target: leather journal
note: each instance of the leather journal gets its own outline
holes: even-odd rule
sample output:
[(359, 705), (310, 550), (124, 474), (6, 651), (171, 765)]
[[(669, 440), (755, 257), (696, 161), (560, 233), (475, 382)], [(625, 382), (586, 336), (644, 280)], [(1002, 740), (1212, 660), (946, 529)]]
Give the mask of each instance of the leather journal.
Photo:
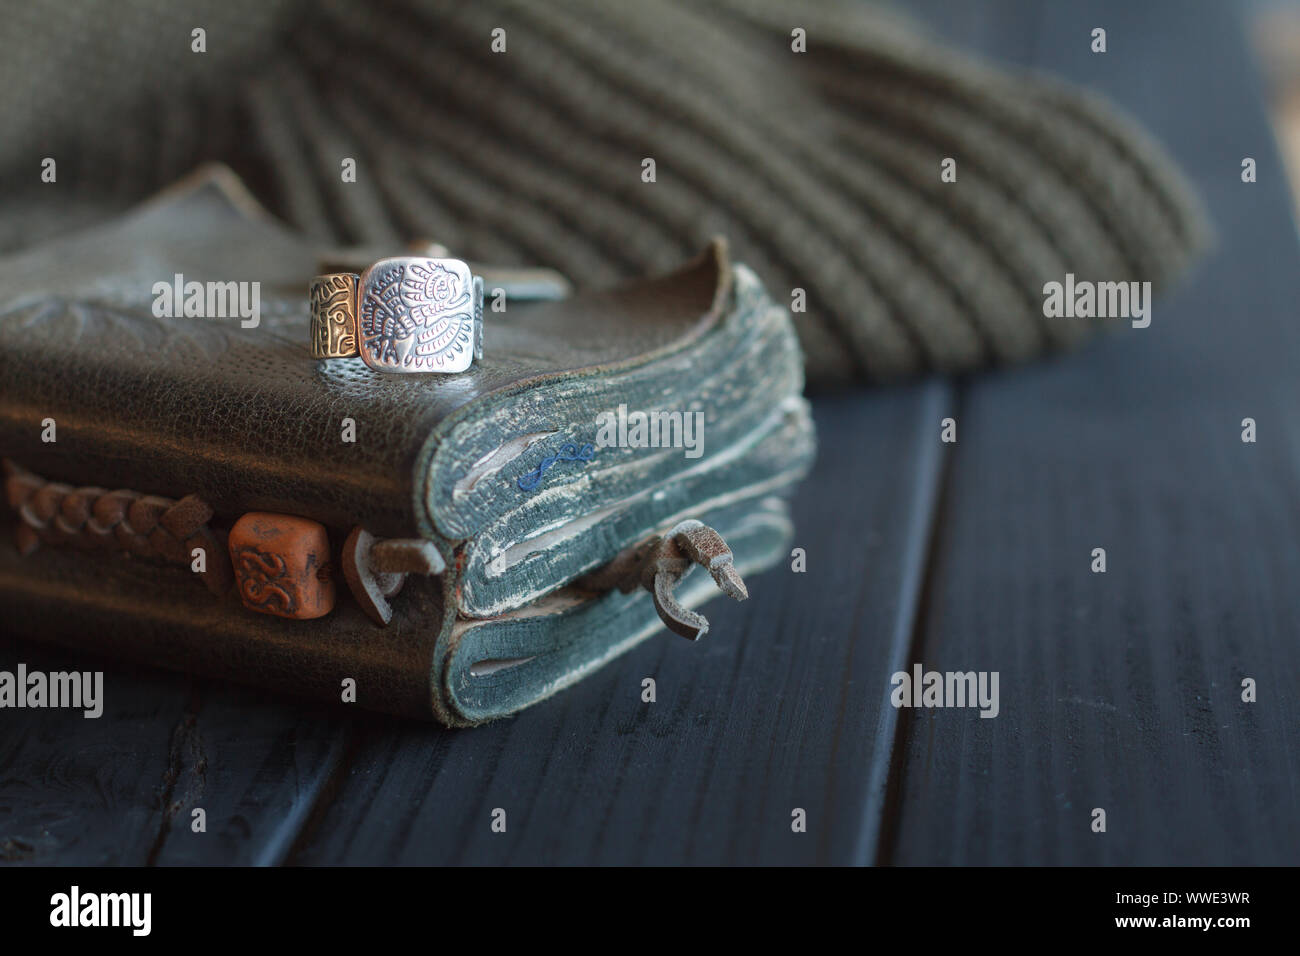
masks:
[(0, 546), (0, 607), (12, 633), (160, 665), (462, 726), (510, 714), (565, 687), (666, 625), (691, 638), (707, 631), (707, 620), (691, 610), (721, 591), (743, 598), (744, 576), (788, 557), (791, 532), (786, 499), (815, 451), (799, 350), (788, 315), (719, 241), (674, 273), (605, 290), (569, 292), (535, 274), (476, 265), (486, 286), (482, 361), (457, 375), (385, 375), (354, 359), (326, 363), (312, 360), (307, 289), (326, 254), (261, 210), (228, 171), (210, 167), (112, 223), (0, 260), (0, 446), (9, 519)]

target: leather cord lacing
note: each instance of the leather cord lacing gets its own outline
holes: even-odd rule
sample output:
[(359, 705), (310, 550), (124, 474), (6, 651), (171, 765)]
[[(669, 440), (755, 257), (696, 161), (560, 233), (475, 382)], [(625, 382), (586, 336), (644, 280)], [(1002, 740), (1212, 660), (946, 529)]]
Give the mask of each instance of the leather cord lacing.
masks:
[(204, 549), (204, 568), (197, 573), (213, 594), (224, 594), (232, 584), (232, 571), (222, 543), (207, 525), (214, 510), (196, 494), (176, 500), (124, 489), (110, 490), (96, 487), (75, 487), (41, 478), (9, 460), (3, 460), (6, 499), (21, 519), (15, 536), (21, 553), (28, 554), (40, 543), (121, 552), (144, 558), (157, 558), (174, 564), (193, 565), (195, 549)]

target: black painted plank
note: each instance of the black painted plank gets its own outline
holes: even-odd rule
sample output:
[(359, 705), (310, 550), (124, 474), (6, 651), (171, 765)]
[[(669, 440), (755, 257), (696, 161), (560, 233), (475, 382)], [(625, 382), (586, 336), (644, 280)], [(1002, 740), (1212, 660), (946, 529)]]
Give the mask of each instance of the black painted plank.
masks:
[[(699, 647), (666, 635), (657, 636), (570, 690), (512, 719), (469, 731), (451, 732), (391, 723), (370, 729), (331, 803), (305, 834), (294, 863), (651, 863), (852, 862), (872, 855), (896, 713), (886, 705), (883, 680), (907, 646), (940, 456), (928, 437), (946, 412), (948, 386), (931, 383), (874, 395), (827, 399), (815, 405), (821, 452), (814, 472), (796, 499), (796, 545), (807, 550), (809, 571), (798, 575), (783, 565), (753, 580), (750, 600), (737, 606), (715, 601), (708, 610), (715, 629)], [(647, 705), (639, 697), (644, 676), (657, 679), (658, 701)], [(791, 832), (792, 809), (808, 811), (808, 833)], [(507, 833), (490, 832), (492, 810), (506, 809)]]
[[(87, 719), (80, 711), (33, 709), (0, 711), (0, 862), (37, 865), (272, 864), (283, 860), (331, 772), (339, 765), (348, 739), (344, 714), (219, 682), (211, 682), (5, 637), (0, 640), (0, 670), (14, 671), (21, 661), (30, 671), (103, 670), (103, 715)], [(206, 833), (192, 831), (195, 807), (206, 812)]]
[[(172, 749), (187, 754), (169, 804), (173, 822), (150, 858), (157, 865), (194, 864), (277, 865), (283, 863), (330, 780), (344, 765), (353, 734), (351, 717), (337, 709), (270, 696), (252, 689), (214, 681), (202, 682), (197, 712), (178, 729)], [(191, 824), (195, 807), (206, 811), (207, 832), (194, 833)]]
[[(162, 832), (171, 735), (189, 704), (189, 681), (123, 666), (103, 675), (104, 714), (91, 720), (78, 711), (59, 709), (0, 710), (0, 862), (45, 865), (71, 862), (94, 865), (144, 864)], [(0, 670), (15, 672), (20, 661), (31, 670), (62, 671), (113, 668), (111, 663), (84, 660), (66, 651), (7, 639), (0, 639)]]
[[(1297, 244), (1285, 182), (1263, 111), (1262, 96), (1233, 6), (1118, 0), (1084, 6), (1047, 5), (1038, 55), (1040, 65), (1097, 88), (1135, 112), (1170, 148), (1208, 198), (1220, 245), (1187, 289), (1156, 306), (1149, 330), (1126, 330), (1066, 360), (977, 381), (964, 390), (920, 643), (913, 657), (930, 669), (1000, 671), (1001, 715), (981, 720), (974, 711), (908, 710), (895, 808), (902, 816), (881, 854), (889, 862), (1123, 864), (1296, 863), (1300, 858), (1300, 590), (1300, 436), (1294, 410), (1300, 407)], [(1083, 40), (1096, 25), (1107, 27), (1110, 53), (1094, 57)], [(1259, 183), (1240, 182), (1241, 157), (1258, 159)], [(1240, 682), (1247, 676), (1259, 681), (1259, 702), (1243, 703)], [(1245, 416), (1259, 422), (1258, 444), (1239, 440)], [(1089, 571), (1093, 547), (1107, 550), (1107, 573)], [(1095, 806), (1107, 810), (1106, 834), (1089, 828)]]

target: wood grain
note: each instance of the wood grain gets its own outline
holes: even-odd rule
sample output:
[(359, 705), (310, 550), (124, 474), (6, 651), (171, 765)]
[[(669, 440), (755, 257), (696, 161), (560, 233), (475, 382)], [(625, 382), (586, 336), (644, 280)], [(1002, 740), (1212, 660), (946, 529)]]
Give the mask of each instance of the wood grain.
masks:
[[(181, 863), (257, 864), (282, 862), (330, 775), (340, 764), (349, 741), (347, 715), (220, 682), (210, 682), (0, 637), (0, 668), (12, 671), (21, 660), (31, 671), (104, 670), (103, 716), (87, 720), (80, 711), (50, 710), (5, 711), (0, 726), (0, 862), (19, 864), (143, 865)], [(194, 808), (206, 812), (206, 833), (195, 833), (191, 828)]]
[[(898, 818), (880, 858), (895, 863), (1223, 864), (1294, 863), (1300, 856), (1300, 655), (1296, 654), (1300, 464), (1296, 408), (1300, 408), (1297, 245), (1285, 184), (1235, 13), (1228, 5), (1198, 4), (1195, 18), (1180, 3), (1105, 3), (1082, 9), (1046, 4), (1033, 59), (1039, 64), (1098, 89), (1134, 112), (1169, 146), (1207, 199), (1219, 236), (1217, 251), (1188, 287), (1156, 305), (1150, 329), (1125, 329), (1068, 360), (973, 381), (961, 391), (960, 439), (954, 453), (916, 659), (937, 670), (991, 670), (1001, 674), (1001, 715), (983, 720), (974, 711), (909, 711), (892, 809)], [(1092, 55), (1083, 39), (1096, 24), (1108, 27), (1109, 54)], [(1259, 183), (1242, 184), (1239, 161), (1248, 154), (1259, 161)], [(1259, 702), (1243, 703), (1241, 681), (1250, 676), (1259, 682)], [(1259, 443), (1241, 442), (1241, 419), (1259, 422)], [(1106, 548), (1108, 572), (1090, 572), (1092, 548)], [(1091, 832), (1092, 809), (1107, 810), (1107, 833)]]

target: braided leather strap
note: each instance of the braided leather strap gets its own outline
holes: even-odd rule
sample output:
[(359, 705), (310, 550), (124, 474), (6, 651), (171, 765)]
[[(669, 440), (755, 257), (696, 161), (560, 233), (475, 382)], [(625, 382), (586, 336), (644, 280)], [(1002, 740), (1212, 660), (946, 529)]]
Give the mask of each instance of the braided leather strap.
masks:
[(205, 551), (205, 568), (199, 574), (212, 594), (224, 594), (231, 585), (232, 572), (223, 546), (207, 525), (214, 512), (197, 494), (177, 500), (125, 490), (110, 490), (94, 487), (77, 488), (41, 478), (11, 461), (4, 460), (6, 500), (21, 518), (16, 533), (20, 553), (29, 554), (39, 543), (124, 553), (144, 558), (160, 558), (170, 563), (190, 565), (195, 547)]

